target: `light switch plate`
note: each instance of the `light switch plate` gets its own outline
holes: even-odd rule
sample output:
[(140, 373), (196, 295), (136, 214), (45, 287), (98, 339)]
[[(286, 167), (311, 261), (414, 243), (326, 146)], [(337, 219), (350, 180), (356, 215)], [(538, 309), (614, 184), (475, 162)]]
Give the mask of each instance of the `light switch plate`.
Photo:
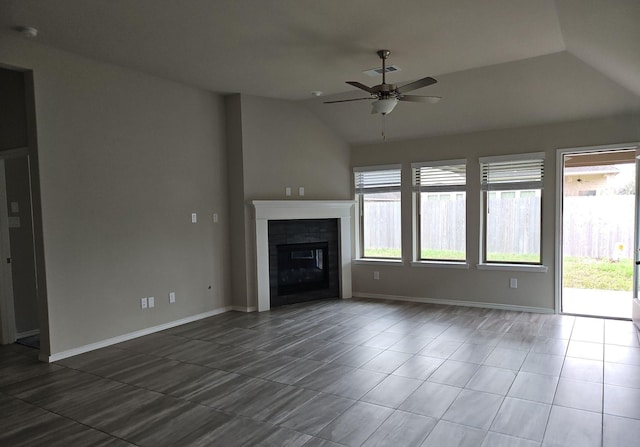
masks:
[(151, 308), (155, 307), (155, 298), (153, 297), (148, 297), (148, 307)]
[(175, 303), (176, 299), (175, 292), (170, 292), (169, 295), (169, 303)]
[(140, 305), (141, 303), (141, 309), (146, 309), (148, 307), (148, 303), (147, 298), (141, 298)]
[(214, 223), (218, 223), (219, 217), (218, 218), (218, 213), (214, 213), (213, 216), (213, 221)]
[(286, 187), (285, 190), (285, 195), (287, 196), (291, 196), (291, 187)]
[(305, 195), (305, 191), (304, 187), (299, 187), (299, 196), (303, 196)]
[(197, 215), (196, 213), (192, 213), (191, 216), (191, 222), (193, 223), (197, 223)]

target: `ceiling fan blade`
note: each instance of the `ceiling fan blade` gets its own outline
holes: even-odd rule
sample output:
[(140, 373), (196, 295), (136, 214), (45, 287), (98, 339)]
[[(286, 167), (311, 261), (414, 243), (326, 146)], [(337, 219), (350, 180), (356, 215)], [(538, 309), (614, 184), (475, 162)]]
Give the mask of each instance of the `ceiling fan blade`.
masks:
[(374, 94), (374, 93), (373, 89), (359, 82), (355, 81), (346, 81), (346, 83), (360, 89), (368, 92), (369, 93)]
[(400, 94), (410, 91), (415, 90), (435, 84), (437, 80), (431, 77), (426, 77), (421, 79), (402, 86), (397, 88), (396, 92)]
[(407, 95), (402, 95), (397, 98), (401, 101), (418, 102), (431, 103), (435, 103), (439, 102), (442, 98), (437, 96), (427, 96)]
[(372, 100), (376, 98), (372, 97), (367, 97), (365, 98), (360, 98), (341, 100), (329, 101), (325, 101), (324, 104), (338, 103), (345, 102), (357, 101), (364, 100)]

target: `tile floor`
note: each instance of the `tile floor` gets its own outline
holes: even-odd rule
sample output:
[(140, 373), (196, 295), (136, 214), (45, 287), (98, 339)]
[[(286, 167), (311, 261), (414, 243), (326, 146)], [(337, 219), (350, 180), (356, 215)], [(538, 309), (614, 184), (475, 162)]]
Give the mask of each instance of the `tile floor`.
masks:
[(640, 443), (640, 343), (631, 322), (472, 308), (355, 299), (342, 301), (332, 300), (285, 307), (257, 315), (231, 312), (47, 365), (36, 362), (35, 350), (16, 345), (0, 347), (0, 446), (300, 446), (313, 447), (358, 446), (490, 446), (494, 447), (573, 446), (628, 446)]

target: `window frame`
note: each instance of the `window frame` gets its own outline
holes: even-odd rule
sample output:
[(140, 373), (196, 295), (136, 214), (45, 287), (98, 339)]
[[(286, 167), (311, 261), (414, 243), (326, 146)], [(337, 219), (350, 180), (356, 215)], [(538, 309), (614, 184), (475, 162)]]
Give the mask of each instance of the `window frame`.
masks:
[[(461, 159), (422, 162), (411, 163), (412, 175), (413, 215), (414, 226), (413, 237), (413, 262), (427, 264), (461, 264), (466, 265), (468, 261), (467, 240), (467, 200), (468, 196), (467, 185), (467, 173), (468, 159)], [(422, 258), (422, 247), (421, 218), (422, 214), (421, 197), (421, 193), (429, 193), (453, 193), (455, 199), (455, 193), (463, 192), (465, 204), (464, 243), (464, 259)], [(440, 177), (440, 181), (432, 177), (426, 177), (432, 180), (431, 185), (423, 184), (422, 179), (423, 177), (422, 168), (441, 168), (444, 167), (463, 169), (464, 175), (464, 182), (454, 181), (450, 178)]]
[[(401, 262), (403, 258), (402, 245), (402, 229), (400, 229), (400, 253), (399, 257), (365, 256), (364, 237), (365, 226), (364, 203), (364, 195), (369, 194), (392, 192), (397, 192), (402, 196), (402, 164), (390, 164), (388, 165), (379, 165), (353, 168), (354, 180), (354, 192), (356, 203), (357, 216), (356, 235), (356, 260), (363, 261), (396, 263)], [(366, 185), (366, 181), (359, 181), (359, 177), (367, 176), (363, 173), (381, 172), (385, 171), (397, 171), (397, 182), (390, 184), (380, 186)], [(400, 197), (400, 208), (402, 211), (402, 197)], [(394, 176), (388, 176), (392, 180)], [(369, 188), (370, 192), (364, 192)]]
[[(482, 206), (481, 226), (482, 232), (480, 259), (480, 266), (517, 266), (527, 268), (543, 267), (543, 213), (545, 153), (541, 152), (531, 153), (484, 157), (479, 157)], [(539, 250), (539, 262), (511, 261), (496, 261), (487, 259), (487, 236), (490, 192), (511, 191), (530, 191), (532, 190), (540, 190), (540, 219), (538, 223), (540, 231)], [(505, 172), (505, 166), (511, 164), (512, 170), (517, 170), (517, 165), (521, 164), (521, 174), (508, 181), (508, 176), (495, 175), (499, 181), (491, 182), (491, 163), (495, 172)], [(530, 170), (528, 175), (522, 171)], [(539, 165), (539, 169), (535, 168), (535, 164)]]

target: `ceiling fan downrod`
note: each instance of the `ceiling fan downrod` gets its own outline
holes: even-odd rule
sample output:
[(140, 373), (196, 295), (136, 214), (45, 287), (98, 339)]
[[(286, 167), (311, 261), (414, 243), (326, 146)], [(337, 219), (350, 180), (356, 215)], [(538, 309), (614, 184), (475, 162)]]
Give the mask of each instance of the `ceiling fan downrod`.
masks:
[(382, 84), (386, 84), (386, 60), (389, 56), (390, 54), (390, 50), (378, 50), (377, 53), (380, 58), (381, 58), (382, 62)]

